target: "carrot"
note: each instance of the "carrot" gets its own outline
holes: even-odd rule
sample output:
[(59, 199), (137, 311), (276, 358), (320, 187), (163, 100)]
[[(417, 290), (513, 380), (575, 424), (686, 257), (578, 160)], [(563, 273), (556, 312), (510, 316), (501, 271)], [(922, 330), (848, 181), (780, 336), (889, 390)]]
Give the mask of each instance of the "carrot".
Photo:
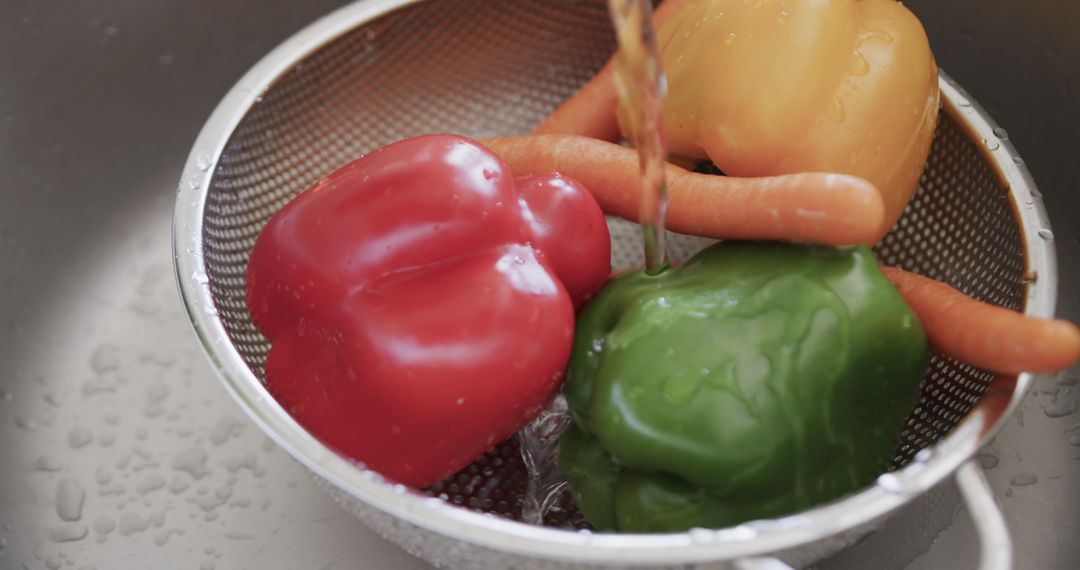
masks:
[(918, 317), (933, 347), (948, 356), (986, 370), (1004, 374), (1027, 372), (1046, 373), (1060, 371), (1080, 360), (1080, 329), (1067, 321), (1030, 318), (1009, 309), (977, 301), (943, 283), (895, 268), (882, 267), (884, 274), (897, 288)]
[[(880, 237), (884, 208), (880, 194), (872, 184), (854, 176), (820, 173), (804, 173), (771, 177), (749, 178), (727, 177), (693, 173), (670, 163), (667, 168), (668, 196), (667, 226), (671, 231), (721, 239), (795, 240), (836, 245), (873, 242)], [(582, 183), (598, 201), (605, 213), (636, 221), (639, 215), (639, 167), (637, 151), (623, 146), (586, 137), (569, 135), (533, 135), (487, 139), (482, 142), (502, 158), (516, 175), (559, 172)]]
[[(548, 116), (533, 130), (532, 134), (568, 134), (579, 135), (612, 142), (620, 141), (621, 135), (615, 111), (618, 100), (613, 79), (613, 58), (573, 95)], [(681, 8), (694, 0), (666, 0), (654, 11), (653, 20), (654, 29), (659, 27)]]

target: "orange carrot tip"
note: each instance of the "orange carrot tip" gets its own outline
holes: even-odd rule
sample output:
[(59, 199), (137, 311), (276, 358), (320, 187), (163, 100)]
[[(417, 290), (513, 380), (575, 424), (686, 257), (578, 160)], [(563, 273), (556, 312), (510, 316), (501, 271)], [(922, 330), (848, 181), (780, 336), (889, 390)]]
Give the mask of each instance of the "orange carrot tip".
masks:
[(1067, 321), (1032, 318), (1005, 308), (975, 300), (943, 283), (898, 269), (885, 267), (882, 271), (894, 284), (918, 317), (927, 333), (931, 345), (945, 355), (983, 369), (998, 373), (1013, 374), (1022, 372), (1049, 373), (1065, 369), (1080, 360), (1080, 329)]

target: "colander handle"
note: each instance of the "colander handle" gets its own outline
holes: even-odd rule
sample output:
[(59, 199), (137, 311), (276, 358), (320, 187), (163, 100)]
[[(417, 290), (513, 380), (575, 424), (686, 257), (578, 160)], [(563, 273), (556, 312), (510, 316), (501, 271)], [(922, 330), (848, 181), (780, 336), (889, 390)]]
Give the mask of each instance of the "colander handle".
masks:
[(956, 471), (955, 477), (956, 483), (962, 495), (978, 536), (980, 549), (978, 570), (1008, 570), (1012, 568), (1012, 542), (1002, 513), (985, 478), (982, 470), (974, 460), (969, 460)]
[[(1002, 513), (998, 506), (982, 471), (975, 460), (969, 460), (956, 471), (955, 478), (969, 514), (973, 521), (979, 540), (979, 559), (978, 570), (1010, 570), (1012, 566), (1012, 542)], [(735, 570), (791, 570), (791, 567), (775, 558), (754, 558), (735, 561), (734, 566)]]

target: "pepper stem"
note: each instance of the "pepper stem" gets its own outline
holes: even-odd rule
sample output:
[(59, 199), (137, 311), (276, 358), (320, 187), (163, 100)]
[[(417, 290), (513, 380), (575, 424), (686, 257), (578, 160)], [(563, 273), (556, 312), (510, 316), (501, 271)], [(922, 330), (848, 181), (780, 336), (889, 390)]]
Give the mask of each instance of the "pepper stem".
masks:
[(643, 230), (646, 266), (646, 271), (651, 274), (659, 273), (667, 267), (665, 221), (667, 205), (667, 190), (665, 176), (667, 150), (660, 123), (661, 107), (667, 86), (652, 25), (652, 9), (650, 0), (609, 0), (609, 9), (616, 32), (619, 51), (616, 57), (614, 78), (619, 98), (626, 112), (630, 142), (638, 149), (641, 193), (639, 220)]

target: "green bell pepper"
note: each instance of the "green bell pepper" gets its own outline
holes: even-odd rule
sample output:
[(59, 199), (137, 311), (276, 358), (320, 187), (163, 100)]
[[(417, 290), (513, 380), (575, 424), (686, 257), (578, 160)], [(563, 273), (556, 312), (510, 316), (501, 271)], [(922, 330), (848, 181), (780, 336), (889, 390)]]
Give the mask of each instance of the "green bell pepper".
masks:
[(682, 267), (651, 275), (638, 271), (614, 278), (579, 316), (565, 390), (574, 421), (560, 440), (560, 465), (584, 514), (597, 528), (630, 532), (671, 532), (697, 527), (721, 527), (791, 513), (842, 496), (868, 484), (890, 466), (902, 424), (918, 400), (919, 385), (929, 359), (926, 337), (916, 318), (881, 272), (871, 251), (864, 246), (833, 248), (772, 243), (724, 242), (705, 249)]

